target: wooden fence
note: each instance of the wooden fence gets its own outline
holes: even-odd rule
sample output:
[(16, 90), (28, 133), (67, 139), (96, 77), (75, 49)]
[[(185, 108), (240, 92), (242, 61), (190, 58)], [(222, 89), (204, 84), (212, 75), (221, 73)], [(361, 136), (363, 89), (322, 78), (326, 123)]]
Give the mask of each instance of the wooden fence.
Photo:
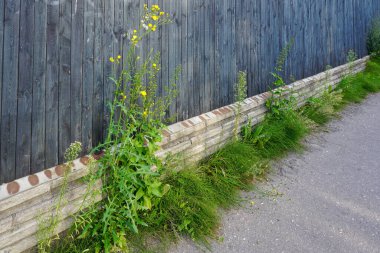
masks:
[[(87, 151), (102, 140), (107, 120), (107, 102), (112, 96), (113, 87), (108, 78), (113, 70), (107, 59), (111, 56), (119, 54), (125, 55), (129, 39), (127, 35), (137, 26), (144, 1), (134, 0), (0, 0), (0, 78), (1, 82), (0, 97), (0, 184), (37, 172), (62, 162), (64, 151), (72, 141), (81, 141)], [(170, 110), (170, 115), (176, 115), (178, 120), (190, 117), (233, 102), (233, 87), (238, 70), (248, 71), (249, 96), (265, 91), (271, 80), (269, 72), (274, 68), (277, 57), (282, 47), (293, 38), (295, 42), (286, 64), (286, 76), (298, 79), (320, 72), (328, 65), (336, 66), (344, 63), (349, 49), (354, 49), (359, 56), (367, 55), (365, 41), (371, 19), (380, 13), (380, 0), (178, 0), (147, 0), (149, 4), (157, 3), (174, 16), (174, 23), (165, 27), (145, 41), (140, 49), (142, 54), (151, 47), (162, 51), (160, 85), (163, 91), (178, 64), (183, 66), (179, 86), (179, 96)]]

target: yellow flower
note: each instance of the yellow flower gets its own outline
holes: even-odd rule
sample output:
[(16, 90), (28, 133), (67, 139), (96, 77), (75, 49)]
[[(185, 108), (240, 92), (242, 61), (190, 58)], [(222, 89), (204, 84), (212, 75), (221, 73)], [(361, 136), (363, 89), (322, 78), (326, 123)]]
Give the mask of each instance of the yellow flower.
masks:
[(152, 9), (151, 7), (152, 11), (160, 11), (160, 7), (157, 5), (152, 5)]
[(111, 63), (114, 63), (115, 61), (116, 60), (112, 57), (110, 57), (109, 60)]
[(137, 35), (133, 35), (131, 39), (131, 42), (135, 45), (138, 43), (139, 39)]
[(152, 28), (153, 26), (150, 22), (148, 25), (149, 28)]
[(141, 96), (146, 97), (147, 96), (147, 92), (146, 91), (142, 91), (140, 92)]
[(155, 24), (151, 29), (152, 31), (156, 31), (157, 27)]
[(137, 32), (137, 30), (134, 30), (133, 33), (136, 34)]
[(166, 13), (164, 12), (161, 12), (159, 13), (161, 17), (162, 16)]
[(143, 114), (145, 117), (148, 116), (148, 112), (146, 111), (144, 111)]
[(122, 58), (121, 55), (119, 55), (116, 57), (120, 60)]
[(152, 18), (155, 22), (156, 21), (159, 19), (159, 16), (155, 15), (153, 15)]

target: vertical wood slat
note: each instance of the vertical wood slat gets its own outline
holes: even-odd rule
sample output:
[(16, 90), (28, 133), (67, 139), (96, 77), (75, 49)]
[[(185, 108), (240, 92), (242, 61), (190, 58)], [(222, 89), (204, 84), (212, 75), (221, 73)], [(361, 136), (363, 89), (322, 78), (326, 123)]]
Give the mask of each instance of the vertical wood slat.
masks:
[(82, 99), (82, 133), (81, 131), (82, 146), (85, 151), (91, 150), (93, 142), (92, 139), (93, 132), (92, 131), (93, 94), (94, 88), (94, 59), (95, 23), (95, 7), (94, 2), (85, 1), (84, 10), (84, 45), (83, 68), (83, 76)]
[(21, 1), (20, 14), (20, 38), (19, 61), (19, 73), (23, 73), (19, 77), (17, 113), (17, 132), (16, 155), (16, 178), (27, 176), (30, 172), (31, 160), (32, 116), (32, 96), (33, 92), (31, 79), (33, 79), (33, 51), (34, 29), (34, 1)]
[[(172, 34), (170, 34), (172, 31), (171, 25), (169, 26), (164, 26), (160, 28), (161, 37), (160, 41), (161, 47), (161, 84), (162, 94), (167, 96), (166, 92), (169, 82), (169, 66), (170, 56), (169, 56), (171, 48), (169, 48), (171, 38), (172, 40)], [(158, 5), (169, 13), (170, 11), (170, 5), (174, 3), (173, 2), (165, 1), (166, 0), (161, 0)], [(167, 115), (169, 115), (172, 107), (168, 109)], [(144, 57), (143, 53), (141, 57)], [(145, 46), (145, 44), (142, 45)]]
[(194, 32), (193, 33), (193, 66), (192, 70), (193, 70), (192, 74), (193, 86), (194, 87), (192, 95), (193, 99), (192, 104), (192, 113), (196, 114), (200, 114), (201, 108), (200, 100), (201, 92), (201, 53), (201, 26), (200, 28), (201, 20), (200, 14), (201, 10), (201, 0), (194, 0), (193, 4), (192, 15), (192, 24)]
[(162, 65), (159, 82), (160, 94), (167, 87), (177, 65), (183, 66), (179, 86), (179, 96), (168, 112), (168, 116), (176, 116), (179, 121), (233, 102), (233, 88), (238, 70), (246, 70), (248, 74), (248, 90), (250, 96), (267, 90), (271, 80), (269, 72), (273, 70), (278, 53), (293, 36), (296, 42), (290, 53), (286, 66), (285, 76), (299, 79), (322, 71), (327, 64), (335, 66), (345, 63), (348, 49), (354, 48), (360, 58), (367, 53), (365, 42), (371, 18), (380, 13), (380, 1), (370, 0), (330, 0), (313, 1), (289, 0), (282, 1), (270, 0), (189, 0), (177, 1), (155, 0), (96, 0), (88, 1), (58, 0), (42, 0), (24, 1), (2, 0), (0, 4), (0, 77), (1, 82), (0, 97), (0, 184), (62, 162), (64, 152), (72, 141), (82, 141), (86, 153), (103, 140), (108, 120), (108, 103), (113, 96), (114, 86), (108, 78), (114, 75), (109, 57), (120, 54), (125, 57), (129, 46), (130, 32), (139, 25), (139, 17), (144, 3), (160, 5), (163, 10), (174, 15), (174, 22), (144, 40), (139, 49), (139, 55), (143, 57), (151, 47), (162, 52)]
[(204, 60), (203, 65), (204, 63), (205, 86), (203, 104), (204, 102), (204, 111), (210, 111), (213, 106), (213, 97), (215, 86), (215, 34), (215, 24), (214, 26), (215, 20), (215, 0), (206, 0), (205, 3), (204, 20), (205, 18), (204, 24), (205, 22), (204, 33), (205, 38), (204, 45), (205, 45), (204, 52)]
[(196, 101), (194, 97), (194, 75), (193, 77), (195, 60), (194, 53), (194, 31), (195, 33), (194, 26), (194, 5), (195, 0), (188, 0), (187, 11), (187, 52), (187, 90), (189, 98), (187, 107), (189, 108), (189, 115), (187, 116), (191, 117), (192, 113), (196, 110), (195, 107), (197, 106)]
[(180, 1), (181, 15), (180, 20), (181, 18), (181, 32), (180, 36), (181, 36), (180, 40), (181, 44), (181, 76), (179, 90), (179, 102), (180, 100), (178, 111), (180, 113), (179, 118), (181, 119), (185, 119), (189, 117), (189, 111), (188, 107), (189, 103), (189, 87), (187, 82), (188, 78), (188, 68), (189, 62), (188, 57), (188, 22), (187, 24), (188, 16), (188, 5), (189, 1)]
[(59, 21), (59, 5), (55, 4), (52, 0), (47, 2), (47, 11), (46, 54), (46, 92), (45, 90), (46, 97), (45, 126), (46, 124), (45, 142), (46, 162), (45, 167), (51, 167), (59, 163), (58, 152), (58, 123), (59, 103), (58, 105), (59, 95), (58, 77), (59, 69), (59, 37), (58, 33)]
[(113, 32), (114, 20), (115, 16), (114, 15), (115, 9), (114, 0), (110, 0), (108, 1), (104, 1), (104, 24), (103, 39), (104, 59), (103, 57), (104, 63), (103, 88), (104, 92), (103, 125), (103, 138), (105, 138), (107, 131), (106, 127), (110, 117), (109, 110), (107, 102), (111, 101), (114, 90), (114, 85), (110, 79), (108, 79), (112, 76), (113, 70), (113, 65), (107, 60), (111, 57), (114, 57), (114, 53), (113, 42), (115, 38)]
[(72, 25), (71, 32), (72, 30), (71, 39), (71, 88), (70, 92), (71, 106), (71, 110), (70, 114), (71, 120), (71, 142), (82, 141), (82, 109), (83, 67), (84, 45), (83, 37), (84, 31), (84, 1), (78, 1), (74, 0), (76, 1), (72, 1)]
[(101, 142), (102, 138), (103, 131), (104, 101), (103, 78), (103, 72), (104, 68), (103, 63), (106, 58), (104, 55), (103, 46), (104, 16), (104, 0), (95, 0), (94, 11), (94, 80), (92, 122), (92, 134), (93, 146), (95, 147)]
[(45, 167), (45, 161), (46, 157), (45, 148), (45, 129), (46, 131), (45, 120), (46, 118), (45, 111), (46, 74), (46, 43), (40, 43), (42, 42), (46, 42), (47, 8), (45, 0), (39, 0), (35, 2), (34, 25), (35, 29), (33, 63), (33, 84), (32, 127), (32, 152), (31, 173), (35, 173)]
[(17, 124), (17, 96), (18, 78), (19, 34), (20, 0), (15, 1), (7, 0), (4, 3), (4, 24), (3, 65), (2, 88), (1, 125), (1, 132), (0, 139), (1, 143), (0, 166), (2, 168), (3, 180), (7, 181), (15, 177), (16, 169), (15, 165), (16, 157), (16, 149), (15, 145)]
[(59, 64), (58, 84), (59, 88), (59, 110), (58, 114), (59, 122), (58, 127), (59, 131), (58, 138), (58, 145), (59, 153), (58, 151), (59, 162), (62, 163), (64, 159), (64, 152), (69, 147), (71, 140), (71, 84), (71, 36), (72, 20), (71, 15), (72, 11), (72, 0), (60, 0), (59, 11)]

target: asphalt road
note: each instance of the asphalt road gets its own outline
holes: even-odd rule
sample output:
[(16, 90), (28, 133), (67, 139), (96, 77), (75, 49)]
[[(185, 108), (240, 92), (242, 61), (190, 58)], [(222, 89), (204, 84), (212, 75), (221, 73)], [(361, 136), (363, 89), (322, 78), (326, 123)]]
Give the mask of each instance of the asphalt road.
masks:
[[(363, 104), (351, 106), (344, 111), (341, 119), (333, 121), (326, 127), (326, 131), (320, 131), (305, 139), (306, 150), (301, 154), (292, 154), (283, 160), (274, 165), (274, 170), (267, 183), (260, 186), (261, 190), (243, 194), (243, 201), (240, 207), (223, 214), (223, 225), (220, 230), (220, 239), (212, 243), (212, 252), (218, 253), (231, 252), (247, 253), (276, 252), (319, 252), (343, 253), (358, 252), (380, 252), (380, 94), (370, 96)], [(185, 253), (204, 252), (190, 241), (183, 240), (170, 251), (174, 253)]]

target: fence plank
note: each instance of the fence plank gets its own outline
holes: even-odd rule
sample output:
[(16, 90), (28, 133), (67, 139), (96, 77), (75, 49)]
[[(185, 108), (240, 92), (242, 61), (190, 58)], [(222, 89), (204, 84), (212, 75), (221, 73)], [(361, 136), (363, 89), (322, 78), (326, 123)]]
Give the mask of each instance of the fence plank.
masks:
[(21, 1), (20, 22), (20, 38), (19, 61), (19, 73), (24, 73), (19, 76), (17, 115), (17, 133), (16, 156), (16, 178), (27, 176), (30, 172), (31, 154), (31, 138), (32, 130), (31, 132), (32, 117), (32, 97), (33, 89), (32, 91), (33, 67), (33, 49), (34, 27), (34, 1)]
[(189, 98), (188, 100), (188, 104), (189, 112), (188, 117), (189, 117), (193, 116), (193, 112), (199, 110), (197, 109), (198, 105), (194, 96), (194, 68), (195, 61), (194, 52), (194, 35), (195, 31), (194, 26), (194, 16), (195, 0), (188, 0), (187, 17), (187, 31), (188, 35), (187, 42), (187, 84), (188, 88), (187, 90)]
[(84, 45), (83, 68), (83, 76), (82, 99), (82, 140), (82, 144), (84, 153), (88, 153), (88, 151), (91, 151), (93, 142), (92, 137), (93, 132), (92, 131), (93, 94), (94, 88), (94, 50), (95, 32), (94, 28), (95, 16), (95, 9), (94, 2), (85, 1), (84, 10)]
[(193, 99), (192, 110), (192, 116), (200, 114), (201, 110), (202, 110), (200, 102), (202, 85), (201, 82), (201, 77), (202, 73), (201, 68), (201, 29), (202, 31), (201, 22), (201, 0), (194, 0), (194, 4), (192, 10), (192, 23), (194, 32), (193, 33), (193, 79), (192, 77), (193, 83), (193, 87), (194, 87), (192, 95)]
[(33, 64), (33, 101), (32, 124), (32, 153), (31, 172), (33, 173), (38, 171), (45, 167), (45, 102), (46, 82), (45, 78), (46, 74), (46, 43), (39, 43), (42, 41), (46, 41), (47, 10), (47, 7), (44, 0), (35, 1), (35, 18), (34, 22), (35, 26), (34, 47)]
[(114, 90), (114, 85), (110, 79), (113, 75), (112, 66), (108, 60), (110, 57), (114, 57), (113, 42), (115, 38), (113, 33), (114, 19), (114, 11), (115, 9), (114, 0), (104, 1), (104, 33), (103, 37), (104, 45), (103, 43), (105, 64), (104, 65), (104, 77), (103, 81), (104, 85), (103, 87), (104, 91), (104, 105), (103, 112), (104, 110), (103, 119), (103, 138), (105, 138), (107, 129), (106, 128), (109, 121), (110, 114), (109, 112), (108, 103), (111, 101)]
[(51, 167), (59, 163), (58, 154), (58, 120), (59, 106), (58, 102), (59, 96), (58, 76), (59, 70), (59, 37), (58, 33), (59, 15), (59, 6), (52, 0), (47, 3), (47, 43), (46, 54), (47, 54), (46, 79), (46, 120), (45, 147), (46, 155), (46, 166)]
[(104, 28), (104, 0), (95, 0), (94, 21), (94, 82), (93, 99), (92, 132), (93, 146), (97, 146), (101, 142), (103, 134), (104, 99), (103, 78), (104, 74), (103, 73), (104, 68), (103, 66), (105, 57), (104, 56), (103, 34)]
[(71, 88), (70, 84), (71, 82), (71, 33), (72, 23), (71, 18), (72, 0), (60, 0), (60, 7), (59, 14), (60, 12), (59, 31), (59, 75), (58, 79), (59, 93), (59, 110), (58, 115), (59, 119), (58, 130), (59, 128), (58, 145), (59, 152), (58, 154), (60, 163), (62, 163), (64, 159), (64, 152), (69, 147), (71, 140), (71, 98), (70, 100)]
[(205, 86), (203, 103), (204, 105), (204, 111), (210, 111), (213, 106), (213, 98), (215, 87), (215, 36), (215, 0), (205, 0), (205, 6), (204, 17), (205, 21), (204, 34), (205, 38), (204, 59), (203, 66), (204, 64)]
[(189, 93), (189, 86), (187, 85), (188, 75), (189, 62), (188, 57), (188, 22), (187, 24), (188, 16), (188, 1), (181, 1), (181, 36), (180, 40), (181, 44), (181, 69), (182, 67), (181, 76), (179, 90), (179, 99), (181, 102), (179, 106), (178, 112), (180, 113), (180, 119), (187, 119), (189, 116), (189, 111), (188, 107), (190, 94)]
[(71, 96), (70, 94), (71, 102), (71, 142), (78, 141), (82, 141), (82, 102), (83, 70), (84, 42), (83, 40), (84, 26), (84, 1), (72, 1), (72, 25), (71, 32), (72, 30), (71, 39)]
[(4, 43), (3, 62), (5, 63), (3, 66), (3, 78), (2, 82), (3, 86), (2, 99), (1, 122), (1, 153), (0, 155), (1, 161), (0, 165), (2, 169), (3, 177), (3, 181), (11, 181), (15, 176), (16, 169), (15, 166), (15, 160), (16, 148), (14, 144), (16, 139), (17, 109), (17, 97), (18, 75), (19, 38), (20, 1), (5, 0), (4, 5)]

